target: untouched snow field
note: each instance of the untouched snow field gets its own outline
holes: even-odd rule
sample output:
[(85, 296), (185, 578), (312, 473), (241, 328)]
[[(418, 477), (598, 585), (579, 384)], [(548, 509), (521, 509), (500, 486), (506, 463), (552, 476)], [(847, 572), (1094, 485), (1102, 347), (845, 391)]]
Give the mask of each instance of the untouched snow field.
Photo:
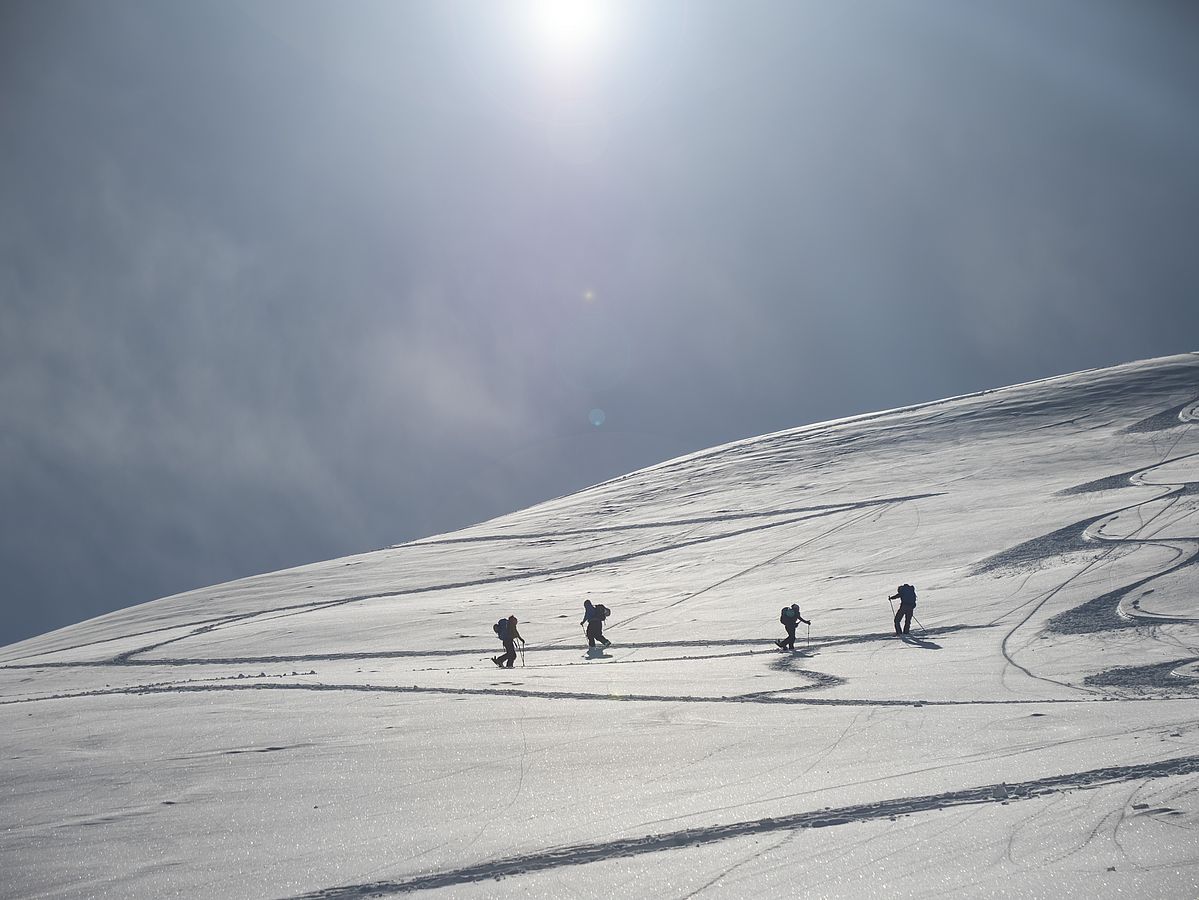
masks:
[[(0, 649), (0, 893), (5, 897), (357, 897), (414, 893), (438, 896), (641, 897), (1199, 896), (1199, 426), (1199, 355), (1185, 355), (1070, 376), (759, 437), (678, 459), (453, 534), (169, 597)], [(528, 643), (523, 666), (498, 671), (492, 623), (513, 612)], [(610, 649), (589, 655), (579, 623), (584, 598), (611, 606)], [(917, 586), (919, 625), (906, 640), (893, 635), (888, 597), (903, 580)], [(813, 624), (792, 653), (777, 651), (779, 608), (796, 601)]]

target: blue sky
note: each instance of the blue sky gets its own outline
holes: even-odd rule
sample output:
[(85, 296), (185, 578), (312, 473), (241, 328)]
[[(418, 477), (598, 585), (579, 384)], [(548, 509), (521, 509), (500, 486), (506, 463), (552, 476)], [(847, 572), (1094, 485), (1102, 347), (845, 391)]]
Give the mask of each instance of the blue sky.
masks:
[(545, 4), (530, 2), (7, 2), (0, 10), (0, 565), (6, 577), (1, 643), (173, 592), (450, 530), (691, 450), (795, 425), (1103, 365), (1196, 349), (1199, 211), (1199, 16), (1188, 3), (1024, 2), (654, 2)]

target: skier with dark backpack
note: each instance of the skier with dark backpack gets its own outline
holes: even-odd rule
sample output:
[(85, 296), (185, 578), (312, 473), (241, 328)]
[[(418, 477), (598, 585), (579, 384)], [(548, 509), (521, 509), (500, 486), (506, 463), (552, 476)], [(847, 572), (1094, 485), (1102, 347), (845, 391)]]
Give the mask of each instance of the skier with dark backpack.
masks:
[(803, 618), (798, 604), (793, 604), (789, 607), (784, 607), (780, 614), (780, 622), (785, 628), (787, 632), (787, 638), (775, 641), (776, 645), (781, 649), (793, 650), (796, 637), (796, 630), (799, 622), (803, 622), (810, 626), (811, 622)]
[(493, 630), (503, 643), (506, 653), (502, 656), (492, 657), (492, 661), (499, 667), (513, 668), (517, 653), (515, 645), (515, 640), (520, 640), (523, 646), (524, 640), (517, 628), (518, 619), (514, 614), (505, 619), (501, 619), (493, 626)]
[(580, 625), (585, 626), (589, 647), (594, 649), (597, 640), (606, 647), (612, 643), (602, 635), (603, 621), (610, 615), (610, 610), (602, 604), (593, 605), (590, 600), (584, 600), (584, 615)]
[[(900, 599), (899, 608), (894, 617), (894, 626), (896, 635), (909, 633), (910, 626), (917, 600), (914, 586), (905, 583), (898, 586), (896, 594), (889, 596), (889, 600)], [(901, 619), (904, 619), (901, 633)]]

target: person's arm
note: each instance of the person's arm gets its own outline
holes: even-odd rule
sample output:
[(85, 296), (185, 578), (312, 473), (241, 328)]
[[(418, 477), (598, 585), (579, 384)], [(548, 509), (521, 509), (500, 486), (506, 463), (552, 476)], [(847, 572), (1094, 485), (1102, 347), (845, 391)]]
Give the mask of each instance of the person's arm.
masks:
[(888, 599), (891, 600), (898, 599), (901, 595), (897, 593), (889, 596)]
[(804, 623), (805, 624), (810, 625), (812, 621), (804, 619), (802, 616), (798, 616), (799, 621)]
[(514, 640), (520, 640), (522, 644), (525, 643), (525, 639), (520, 635), (519, 630), (514, 628), (513, 630), (514, 634)]

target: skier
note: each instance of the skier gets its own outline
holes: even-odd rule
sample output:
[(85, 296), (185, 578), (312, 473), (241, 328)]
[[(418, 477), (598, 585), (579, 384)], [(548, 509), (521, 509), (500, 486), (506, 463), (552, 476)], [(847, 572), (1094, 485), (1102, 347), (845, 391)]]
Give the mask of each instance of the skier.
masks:
[[(917, 600), (914, 586), (905, 583), (898, 586), (896, 594), (889, 596), (889, 600), (900, 599), (899, 608), (894, 617), (894, 626), (896, 635), (909, 633), (910, 626)], [(904, 619), (901, 633), (901, 619)]]
[(604, 605), (593, 605), (590, 600), (584, 600), (584, 615), (580, 624), (586, 626), (586, 635), (590, 649), (594, 649), (597, 641), (601, 642), (606, 648), (611, 642), (603, 636), (602, 632), (604, 619), (610, 614), (610, 610)]
[(775, 642), (780, 649), (794, 650), (797, 626), (800, 621), (810, 626), (811, 622), (803, 618), (798, 604), (793, 604), (789, 607), (784, 607), (781, 611), (780, 620), (787, 632), (787, 637)]
[(525, 642), (517, 628), (518, 619), (514, 614), (505, 619), (500, 619), (492, 628), (505, 646), (506, 653), (501, 656), (492, 657), (492, 661), (499, 667), (513, 668), (517, 653), (515, 645), (515, 640), (520, 640), (523, 646)]

